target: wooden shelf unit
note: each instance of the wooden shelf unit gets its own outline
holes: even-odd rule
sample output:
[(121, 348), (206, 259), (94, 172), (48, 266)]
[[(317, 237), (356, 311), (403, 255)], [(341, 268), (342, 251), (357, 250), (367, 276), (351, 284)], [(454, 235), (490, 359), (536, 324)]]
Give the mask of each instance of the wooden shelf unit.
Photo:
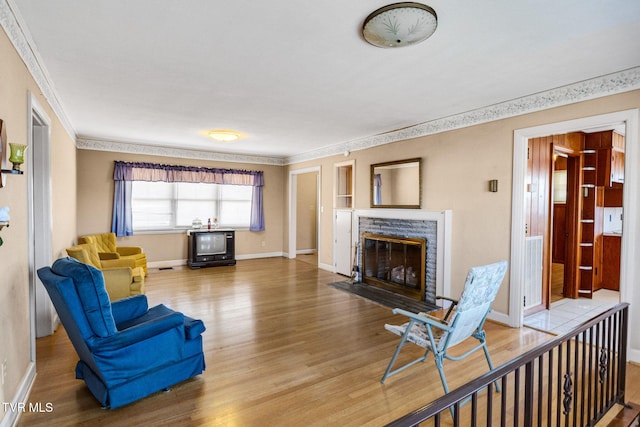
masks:
[(581, 175), (582, 207), (579, 222), (580, 235), (578, 256), (579, 284), (579, 296), (591, 298), (594, 292), (602, 287), (602, 222), (604, 199), (604, 189), (597, 185), (597, 177), (598, 151), (588, 146), (581, 152), (582, 160)]

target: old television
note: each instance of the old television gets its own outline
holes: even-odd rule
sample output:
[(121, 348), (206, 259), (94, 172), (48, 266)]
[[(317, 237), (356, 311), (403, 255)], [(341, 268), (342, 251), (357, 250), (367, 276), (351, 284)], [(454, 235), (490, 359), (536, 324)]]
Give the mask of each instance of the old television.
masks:
[(235, 232), (232, 230), (218, 230), (196, 231), (190, 230), (188, 233), (188, 266), (192, 268), (197, 268), (224, 265), (235, 265)]

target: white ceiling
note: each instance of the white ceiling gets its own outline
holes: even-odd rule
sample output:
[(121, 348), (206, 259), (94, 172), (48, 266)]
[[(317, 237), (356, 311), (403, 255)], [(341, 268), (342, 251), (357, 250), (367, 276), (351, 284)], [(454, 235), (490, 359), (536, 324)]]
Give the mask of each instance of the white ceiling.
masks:
[[(83, 138), (252, 155), (288, 157), (422, 123), (640, 66), (640, 0), (486, 0), (432, 0), (427, 3), (438, 13), (438, 28), (431, 38), (421, 44), (398, 49), (381, 49), (364, 42), (359, 31), (367, 14), (389, 2), (382, 0), (360, 1), (329, 0), (296, 2), (281, 0), (261, 1), (167, 0), (7, 0), (17, 17), (76, 136)], [(245, 136), (233, 144), (214, 142), (205, 135), (212, 128), (233, 128)]]

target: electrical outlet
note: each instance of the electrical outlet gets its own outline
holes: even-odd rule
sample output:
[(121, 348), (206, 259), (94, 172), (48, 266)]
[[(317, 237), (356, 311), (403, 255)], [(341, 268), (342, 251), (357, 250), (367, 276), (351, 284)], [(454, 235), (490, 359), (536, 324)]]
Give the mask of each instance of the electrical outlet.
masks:
[(6, 380), (7, 372), (7, 361), (5, 358), (2, 362), (1, 367), (1, 379), (2, 385), (4, 385)]

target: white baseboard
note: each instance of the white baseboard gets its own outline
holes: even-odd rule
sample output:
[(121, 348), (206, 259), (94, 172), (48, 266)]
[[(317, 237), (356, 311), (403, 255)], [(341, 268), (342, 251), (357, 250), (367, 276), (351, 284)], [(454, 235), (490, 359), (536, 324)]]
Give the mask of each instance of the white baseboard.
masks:
[[(288, 253), (282, 252), (272, 252), (268, 253), (246, 254), (236, 256), (236, 260), (244, 260), (265, 258), (282, 257), (288, 258)], [(168, 260), (164, 261), (148, 262), (148, 268), (168, 268), (188, 265), (187, 264), (187, 260)], [(335, 266), (329, 264), (319, 263), (318, 268), (334, 273), (335, 273)], [(304, 252), (308, 254), (313, 252)], [(316, 250), (310, 250), (314, 252)]]
[(187, 264), (187, 260), (185, 259), (183, 260), (168, 260), (164, 261), (148, 262), (147, 265), (148, 268), (168, 268), (172, 267), (183, 266)]
[[(4, 416), (0, 421), (0, 427), (10, 427), (16, 425), (19, 418), (24, 411), (29, 410), (28, 398), (36, 376), (36, 367), (34, 362), (30, 362), (24, 376), (20, 384), (16, 394), (7, 408)], [(37, 402), (43, 405), (49, 402)]]
[(628, 361), (640, 364), (640, 350), (633, 349), (629, 348), (628, 353), (627, 361), (628, 359)]
[[(147, 267), (150, 268), (169, 268), (173, 267), (184, 266), (188, 264), (186, 258), (181, 260), (168, 260), (162, 261), (148, 262)], [(281, 252), (272, 252), (270, 253), (262, 253), (252, 254), (236, 255), (236, 260), (240, 260), (255, 259), (264, 258), (283, 257), (285, 253)]]
[(490, 312), (487, 316), (487, 319), (497, 322), (507, 326), (512, 326), (510, 322), (510, 317), (506, 314), (498, 312), (492, 311), (494, 312)]
[(334, 273), (336, 273), (336, 271), (335, 266), (329, 264), (319, 263), (318, 264), (318, 268)]
[(236, 255), (236, 260), (240, 260), (255, 259), (264, 258), (283, 257), (285, 253), (281, 252), (272, 252), (270, 253), (246, 254), (244, 255)]
[(301, 249), (296, 251), (296, 254), (312, 254), (317, 253), (317, 249)]

